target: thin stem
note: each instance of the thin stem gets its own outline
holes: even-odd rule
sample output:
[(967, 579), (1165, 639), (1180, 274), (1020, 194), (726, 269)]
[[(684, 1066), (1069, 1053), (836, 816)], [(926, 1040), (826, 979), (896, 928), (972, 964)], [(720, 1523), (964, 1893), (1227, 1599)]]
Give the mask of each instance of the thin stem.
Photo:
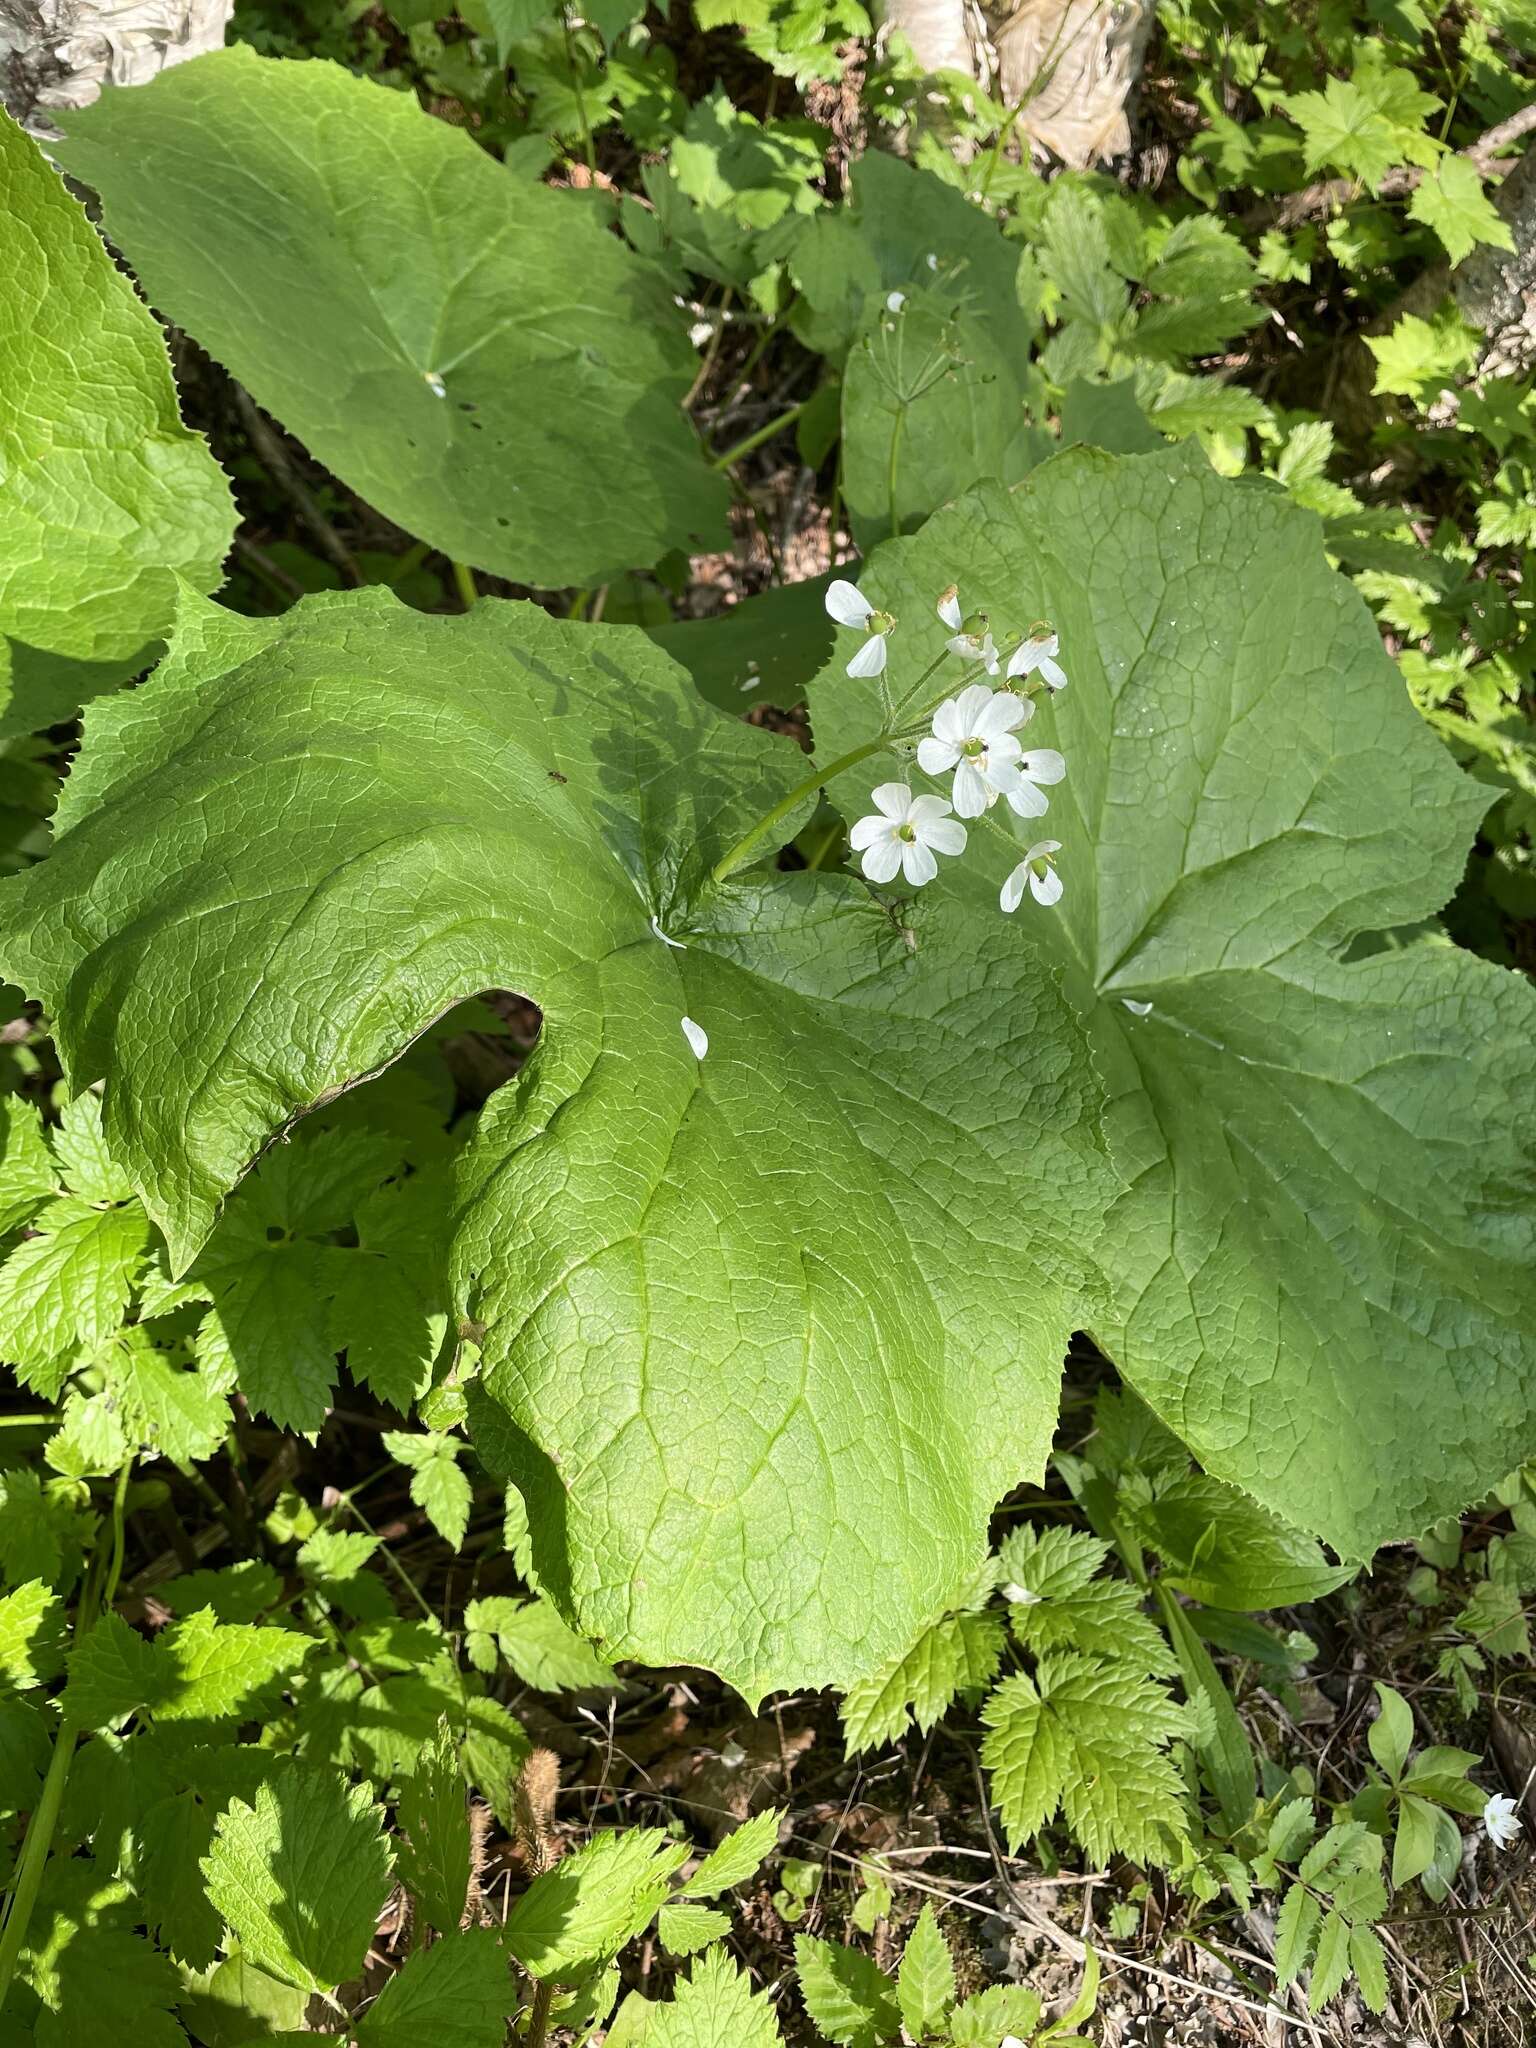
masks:
[(746, 437), (721, 455), (712, 460), (711, 467), (717, 471), (728, 469), (745, 456), (792, 424), (804, 413), (811, 400), (807, 399), (800, 402), (767, 424)]
[(55, 1427), (60, 1419), (58, 1413), (49, 1411), (42, 1411), (34, 1413), (0, 1415), (0, 1428)]
[(596, 184), (597, 171), (594, 146), (586, 109), (585, 98), (578, 70), (568, 10), (562, 6), (561, 20), (565, 51), (574, 93), (582, 142), (589, 171)]
[(887, 476), (888, 506), (890, 537), (894, 539), (899, 535), (900, 527), (898, 508), (898, 485), (900, 440), (906, 412), (906, 407), (904, 402), (897, 409), (891, 436)]
[[(60, 1721), (37, 1807), (32, 1811), (0, 1935), (0, 2009), (5, 2005), (26, 1939), (56, 1830), (80, 1730), (67, 1716)], [(120, 1471), (114, 1493), (110, 1561), (98, 1600), (82, 1596), (75, 1632), (77, 1640), (92, 1628), (99, 1612), (109, 1610), (121, 1578), (125, 1546), (125, 1499), (133, 1462), (130, 1458)]]
[[(906, 728), (918, 729), (951, 692), (949, 686), (913, 717), (898, 718), (883, 726), (872, 739), (840, 756), (801, 782), (757, 821), (712, 868), (712, 879), (717, 885), (742, 866), (764, 837), (808, 796), (813, 795), (832, 780), (902, 737)], [(979, 672), (980, 664), (962, 674), (958, 687), (962, 687)], [(918, 684), (930, 677), (943, 656), (933, 663)]]
[(396, 586), (421, 565), (432, 550), (429, 542), (417, 541), (395, 560), (384, 580), (391, 587)]
[(784, 307), (765, 328), (749, 353), (737, 375), (735, 382), (738, 389), (747, 383), (770, 343), (781, 330), (799, 299), (799, 292), (792, 292)]
[(464, 611), (470, 610), (477, 601), (479, 594), (472, 569), (467, 565), (452, 559), (451, 564), (456, 589)]
[(60, 1725), (37, 1807), (31, 1815), (0, 1940), (0, 2005), (4, 2004), (14, 1978), (21, 1951), (24, 1945), (59, 1817), (79, 1732), (73, 1723), (65, 1719)]
[(879, 751), (887, 744), (890, 735), (882, 729), (875, 738), (839, 757), (804, 780), (754, 824), (716, 864), (712, 872), (713, 882), (721, 883), (740, 867), (768, 832), (809, 796), (815, 795), (828, 781)]
[(708, 379), (719, 353), (727, 323), (727, 315), (735, 293), (727, 286), (720, 301), (717, 320), (696, 376), (683, 401), (683, 410), (689, 411)]
[(389, 1545), (380, 1539), (376, 1530), (356, 1504), (354, 1496), (346, 1495), (342, 1503), (367, 1533), (379, 1541), (380, 1552), (385, 1562), (405, 1587), (428, 1620), (435, 1624), (438, 1618), (409, 1573), (394, 1555)]
[(547, 2035), (552, 2005), (554, 1985), (549, 1979), (536, 1983), (531, 2009), (526, 2048), (544, 2048)]

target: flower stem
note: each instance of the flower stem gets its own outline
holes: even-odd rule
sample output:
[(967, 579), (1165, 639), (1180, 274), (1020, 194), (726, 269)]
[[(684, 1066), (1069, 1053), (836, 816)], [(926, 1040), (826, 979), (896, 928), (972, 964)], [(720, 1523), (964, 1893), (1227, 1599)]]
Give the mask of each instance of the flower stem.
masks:
[(826, 782), (879, 751), (887, 744), (891, 734), (883, 730), (871, 740), (839, 757), (801, 782), (757, 821), (712, 869), (712, 880), (720, 884), (745, 863), (746, 859), (771, 829), (794, 810), (806, 797), (816, 794)]
[(468, 611), (477, 601), (479, 593), (476, 586), (472, 569), (468, 566), (456, 560), (452, 560), (451, 564), (456, 590), (464, 610)]
[(716, 471), (730, 468), (738, 461), (797, 420), (805, 410), (810, 401), (806, 399), (797, 404), (733, 446), (723, 454), (712, 459), (711, 466)]
[[(925, 723), (939, 704), (952, 693), (948, 686), (936, 698), (932, 698), (919, 713), (903, 717), (900, 711), (867, 742), (839, 756), (800, 783), (766, 813), (716, 862), (710, 878), (718, 885), (740, 868), (766, 835), (804, 800), (845, 771), (887, 747), (892, 741), (901, 738), (909, 727), (915, 730)], [(904, 703), (929, 679), (944, 659), (943, 654), (932, 663)], [(962, 687), (980, 671), (980, 663), (964, 672), (957, 687)]]
[(900, 440), (905, 417), (906, 404), (902, 403), (896, 410), (891, 436), (888, 466), (888, 502), (890, 537), (894, 539), (899, 535), (900, 529), (898, 506), (898, 477)]

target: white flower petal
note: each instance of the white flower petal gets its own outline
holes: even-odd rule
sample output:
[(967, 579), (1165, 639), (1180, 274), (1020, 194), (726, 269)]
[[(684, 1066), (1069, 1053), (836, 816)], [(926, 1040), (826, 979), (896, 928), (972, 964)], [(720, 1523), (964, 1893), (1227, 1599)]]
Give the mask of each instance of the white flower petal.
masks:
[(1026, 861), (1021, 863), (1013, 869), (1003, 883), (1000, 893), (1000, 907), (1004, 913), (1011, 913), (1018, 908), (1022, 900), (1029, 872)]
[(837, 624), (847, 627), (863, 627), (872, 614), (874, 607), (855, 585), (845, 579), (836, 579), (828, 586), (824, 600), (826, 610)]
[(1013, 792), (1023, 786), (1023, 780), (1015, 763), (995, 750), (989, 750), (982, 771), (985, 780), (995, 796), (1012, 796)]
[(1046, 815), (1049, 801), (1033, 783), (1021, 778), (1017, 787), (1007, 792), (1007, 799), (1012, 810), (1020, 817), (1037, 818)]
[(1152, 1002), (1123, 998), (1122, 1002), (1124, 1007), (1132, 1014), (1138, 1017), (1144, 1017), (1151, 1013), (1153, 1006)]
[(911, 787), (904, 783), (892, 781), (875, 787), (870, 794), (877, 811), (893, 822), (901, 822), (905, 820), (913, 802)]
[(935, 775), (942, 774), (954, 766), (959, 757), (959, 748), (936, 737), (926, 737), (920, 741), (917, 751), (917, 762), (924, 772)]
[(708, 1051), (709, 1045), (708, 1033), (701, 1026), (685, 1014), (681, 1020), (681, 1027), (684, 1035), (696, 1058), (702, 1061)]
[(978, 730), (978, 721), (996, 693), (986, 684), (977, 683), (969, 686), (954, 700), (962, 729), (962, 738), (974, 737)]
[(993, 636), (988, 632), (985, 636), (980, 651), (980, 656), (988, 674), (994, 676), (999, 672), (1000, 660)]
[(910, 886), (921, 887), (935, 878), (938, 871), (937, 860), (928, 846), (919, 839), (904, 844), (902, 851), (902, 865), (905, 878)]
[(964, 852), (968, 838), (967, 828), (957, 819), (946, 817), (927, 822), (919, 828), (922, 840), (936, 852), (951, 856), (957, 856)]
[(1036, 900), (1044, 906), (1050, 906), (1060, 900), (1063, 894), (1063, 884), (1059, 873), (1053, 868), (1047, 868), (1042, 875), (1030, 869), (1030, 889)]
[(1040, 661), (1040, 674), (1052, 691), (1058, 691), (1067, 687), (1068, 679), (1065, 673), (1054, 659), (1047, 656)]
[(962, 632), (956, 632), (946, 642), (946, 651), (963, 660), (969, 660), (975, 658), (976, 648), (972, 637)]
[(1064, 757), (1059, 751), (1052, 749), (1034, 749), (1023, 754), (1019, 764), (1023, 773), (1035, 782), (1051, 785), (1061, 782), (1066, 775), (1066, 765)]
[(1482, 1824), (1489, 1839), (1500, 1849), (1508, 1848), (1517, 1840), (1522, 1830), (1517, 1802), (1505, 1794), (1493, 1794), (1483, 1808)]
[(1030, 862), (1048, 854), (1054, 853), (1060, 850), (1061, 843), (1053, 840), (1044, 840), (1030, 845), (1025, 857)]
[(963, 616), (956, 589), (951, 589), (940, 600), (937, 607), (937, 613), (942, 623), (950, 629), (952, 633), (958, 633), (963, 623)]
[(846, 673), (850, 678), (879, 676), (885, 670), (887, 658), (886, 636), (882, 633), (868, 636), (862, 646), (846, 666)]
[(894, 314), (900, 313), (906, 302), (906, 295), (898, 290), (890, 292), (887, 296), (886, 303), (887, 310)]
[(849, 843), (852, 851), (861, 852), (881, 837), (890, 834), (893, 824), (889, 816), (871, 815), (858, 819), (849, 830)]
[(895, 877), (902, 864), (902, 844), (893, 833), (888, 833), (873, 844), (862, 854), (861, 867), (866, 878), (877, 884), (887, 883)]
[(1023, 722), (1025, 700), (1008, 691), (994, 691), (976, 719), (973, 728), (975, 736), (991, 740), (1010, 734)]
[(986, 780), (971, 762), (962, 760), (956, 768), (952, 790), (954, 811), (962, 818), (973, 818), (981, 816), (989, 806), (991, 795)]
[(1043, 657), (1042, 643), (1026, 640), (1014, 652), (1007, 665), (1007, 677), (1014, 678), (1027, 675), (1033, 672)]
[(657, 917), (654, 913), (649, 920), (653, 934), (669, 948), (683, 950), (687, 949), (686, 943), (671, 938), (661, 927)]
[(1016, 769), (1022, 757), (1023, 750), (1016, 736), (1010, 732), (1003, 732), (988, 739), (985, 751), (985, 759), (989, 775), (994, 768), (1005, 764)]
[(952, 807), (948, 800), (929, 793), (924, 793), (912, 799), (904, 820), (920, 832), (925, 832), (931, 824), (948, 816)]
[(933, 716), (932, 727), (934, 736), (943, 743), (952, 747), (957, 757), (967, 735), (960, 711), (959, 699), (948, 699), (939, 705)]

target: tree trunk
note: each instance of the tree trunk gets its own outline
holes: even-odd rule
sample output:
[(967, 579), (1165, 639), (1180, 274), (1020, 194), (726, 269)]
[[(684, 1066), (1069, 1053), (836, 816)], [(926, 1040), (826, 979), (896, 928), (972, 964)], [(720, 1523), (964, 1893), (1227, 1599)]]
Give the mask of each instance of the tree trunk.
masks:
[(143, 84), (168, 65), (222, 46), (233, 0), (0, 0), (0, 100), (15, 119), (46, 139), (59, 135), (50, 111), (88, 105), (106, 84)]

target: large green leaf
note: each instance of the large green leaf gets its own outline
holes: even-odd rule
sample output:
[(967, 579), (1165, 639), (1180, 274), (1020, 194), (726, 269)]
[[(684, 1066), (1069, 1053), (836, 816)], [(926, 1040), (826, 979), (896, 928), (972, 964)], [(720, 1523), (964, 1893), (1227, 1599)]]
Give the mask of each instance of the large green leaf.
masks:
[(383, 89), (324, 61), (271, 61), (235, 45), (165, 71), (148, 87), (109, 94), (71, 120), (59, 161), (102, 193), (109, 231), (134, 264), (156, 306), (187, 329), (336, 474), (398, 523), (454, 557), (531, 585), (591, 582), (674, 549), (715, 545), (722, 534), (727, 488), (709, 469), (680, 407), (695, 364), (666, 282), (606, 231), (579, 198), (512, 177), (463, 132), (424, 114), (410, 95)]
[(38, 146), (0, 111), (0, 492), (0, 733), (34, 730), (72, 716), (81, 703), (148, 665), (171, 619), (178, 571), (206, 591), (216, 588), (235, 520), (229, 490), (201, 437), (182, 425), (163, 337)]
[[(1129, 1182), (1104, 1231), (1115, 1305), (1093, 1327), (1124, 1374), (1211, 1470), (1355, 1557), (1463, 1505), (1536, 1445), (1536, 1259), (1530, 1121), (1536, 1005), (1525, 981), (1430, 936), (1363, 939), (1430, 918), (1455, 887), (1488, 790), (1465, 780), (1416, 715), (1357, 595), (1326, 566), (1316, 521), (1264, 485), (1224, 483), (1188, 452), (1117, 458), (1081, 448), (1048, 462), (1012, 494), (984, 486), (870, 563), (863, 588), (900, 619), (889, 680), (899, 694), (930, 656), (935, 594), (958, 579), (965, 608), (988, 610), (1000, 640), (1052, 620), (1071, 685), (1029, 728), (1029, 743), (1061, 747), (1069, 766), (1045, 820), (1016, 821), (1003, 805), (975, 824), (967, 857), (996, 889), (1031, 839), (1059, 839), (1063, 903), (995, 919), (1054, 947), (1112, 1093), (1110, 1140)], [(824, 759), (870, 729), (873, 690), (836, 669), (811, 694)], [(876, 756), (836, 789), (850, 816), (893, 763)], [(924, 909), (948, 917), (941, 880)]]
[[(898, 1655), (975, 1580), (990, 1508), (1049, 1448), (1063, 1345), (1082, 1308), (1084, 1245), (1113, 1189), (1094, 1129), (1096, 1093), (1078, 1033), (1026, 931), (932, 921), (919, 939), (852, 879), (801, 873), (713, 885), (711, 866), (804, 772), (793, 743), (722, 717), (638, 630), (555, 622), (536, 607), (487, 602), (461, 618), (423, 616), (376, 592), (312, 598), (281, 619), (244, 620), (197, 602), (151, 684), (94, 709), (50, 860), (8, 886), (6, 971), (46, 1001), (74, 1087), (106, 1075), (106, 1133), (184, 1264), (208, 1232), (221, 1197), (268, 1138), (310, 1104), (378, 1068), (459, 998), (502, 985), (542, 1004), (545, 1034), (522, 1075), (489, 1103), (460, 1173), (456, 1309), (485, 1328), (471, 1417), (478, 1451), (526, 1494), (539, 1582), (610, 1656), (712, 1664), (744, 1686), (848, 1681)], [(710, 1034), (702, 1062), (681, 1029), (685, 1014)], [(792, 833), (815, 798), (785, 812)]]
[(1004, 236), (997, 222), (936, 175), (875, 151), (854, 166), (850, 206), (817, 215), (789, 259), (804, 300), (795, 322), (812, 345), (829, 353), (848, 350), (842, 385), (843, 486), (858, 539), (868, 542), (913, 526), (984, 473), (1015, 483), (1052, 445), (1032, 419), (1043, 406), (1044, 385), (1031, 361), (1036, 318), (1021, 289), (1022, 249)]

